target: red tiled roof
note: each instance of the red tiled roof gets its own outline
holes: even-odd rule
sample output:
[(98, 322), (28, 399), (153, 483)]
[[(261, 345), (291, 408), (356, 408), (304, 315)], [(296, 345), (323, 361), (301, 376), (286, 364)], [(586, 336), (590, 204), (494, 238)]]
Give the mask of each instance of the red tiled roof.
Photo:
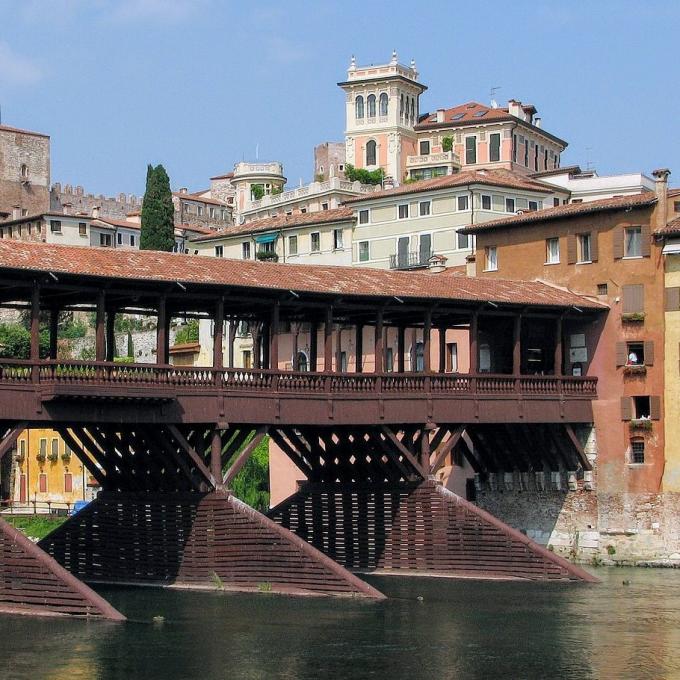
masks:
[(502, 304), (512, 304), (603, 309), (607, 306), (572, 292), (554, 287), (541, 282), (527, 282), (374, 269), (336, 266), (298, 265), (186, 255), (165, 252), (107, 249), (72, 246), (61, 246), (12, 240), (0, 240), (0, 272), (23, 270), (75, 276), (82, 280), (102, 277), (126, 281), (150, 281), (179, 283), (195, 287), (216, 286), (332, 295), (445, 300), (478, 303), (490, 301)]
[(675, 235), (680, 234), (680, 216), (666, 223), (666, 226), (656, 230), (655, 233), (662, 235)]
[(283, 214), (228, 227), (217, 232), (213, 232), (208, 236), (202, 236), (191, 240), (196, 241), (205, 241), (227, 237), (243, 235), (303, 226), (309, 226), (348, 221), (353, 219), (353, 210), (349, 208), (339, 208), (335, 209), (289, 215)]
[(24, 134), (41, 137), (49, 138), (49, 135), (42, 133), (26, 130), (4, 125), (0, 125), (0, 132), (10, 132)]
[(459, 230), (459, 233), (475, 234), (497, 229), (510, 228), (526, 224), (558, 219), (567, 219), (573, 216), (578, 216), (593, 213), (651, 206), (657, 202), (656, 193), (647, 191), (643, 193), (580, 203), (573, 203), (520, 214), (509, 217), (468, 226)]
[[(440, 127), (452, 127), (484, 124), (490, 122), (514, 121), (543, 135), (556, 141), (566, 147), (567, 142), (544, 130), (536, 127), (510, 114), (508, 108), (493, 108), (477, 102), (471, 101), (444, 110), (444, 118), (443, 122), (437, 122), (437, 115), (436, 111), (421, 115), (415, 129), (424, 130)], [(521, 107), (527, 112), (536, 113), (535, 107), (526, 104)]]
[(229, 205), (225, 202), (210, 198), (197, 195), (197, 193), (189, 193), (173, 192), (173, 196), (182, 200), (198, 202), (226, 207)]
[(346, 200), (343, 204), (352, 204), (364, 201), (374, 200), (388, 196), (403, 195), (476, 184), (512, 188), (521, 190), (538, 191), (545, 193), (552, 193), (557, 188), (507, 170), (497, 169), (499, 170), (469, 170), (449, 175), (403, 184), (396, 188), (379, 191), (366, 195)]
[(542, 171), (532, 173), (528, 176), (539, 179), (545, 177), (547, 177), (564, 174), (577, 175), (581, 174), (582, 171), (579, 165), (574, 165), (570, 166), (565, 166)]
[[(107, 217), (99, 217), (96, 221), (122, 228), (137, 230), (141, 230), (141, 222), (116, 219)], [(184, 230), (191, 231), (198, 234), (215, 234), (214, 230), (198, 225), (182, 224), (180, 225), (175, 225), (175, 233)]]
[(210, 177), (211, 180), (224, 179), (232, 179), (234, 175), (234, 173), (233, 172), (229, 172), (224, 174), (215, 176), (214, 177)]

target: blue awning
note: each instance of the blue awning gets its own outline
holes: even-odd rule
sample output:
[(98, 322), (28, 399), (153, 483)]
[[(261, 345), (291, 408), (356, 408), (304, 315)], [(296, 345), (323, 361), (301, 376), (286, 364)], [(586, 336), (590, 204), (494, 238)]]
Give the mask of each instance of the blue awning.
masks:
[(255, 242), (258, 244), (266, 243), (270, 243), (276, 240), (278, 236), (278, 233), (269, 233), (255, 236)]

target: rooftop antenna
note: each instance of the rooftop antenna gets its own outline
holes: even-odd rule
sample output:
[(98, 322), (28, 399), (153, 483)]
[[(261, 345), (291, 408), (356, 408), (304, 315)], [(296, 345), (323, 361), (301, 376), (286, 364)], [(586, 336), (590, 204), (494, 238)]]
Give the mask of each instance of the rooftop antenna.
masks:
[(502, 89), (501, 86), (495, 86), (490, 88), (490, 98), (491, 108), (495, 109), (499, 107), (498, 106), (496, 99), (495, 101), (495, 94), (498, 90)]
[(589, 146), (585, 148), (586, 152), (586, 171), (590, 171), (593, 170), (593, 163), (591, 159), (590, 161), (590, 153), (593, 149), (594, 148)]

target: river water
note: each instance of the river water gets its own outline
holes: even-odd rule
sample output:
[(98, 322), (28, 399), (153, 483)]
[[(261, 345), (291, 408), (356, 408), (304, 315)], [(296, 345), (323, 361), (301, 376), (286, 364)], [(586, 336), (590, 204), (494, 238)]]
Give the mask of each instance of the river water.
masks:
[[(510, 679), (561, 678), (647, 679), (680, 678), (680, 570), (601, 568), (594, 571), (603, 581), (597, 585), (467, 581), (408, 577), (372, 577), (368, 580), (391, 598), (381, 603), (344, 599), (283, 597), (267, 593), (241, 594), (131, 588), (99, 588), (99, 592), (130, 619), (126, 624), (0, 616), (0, 679), (56, 680), (161, 678), (165, 680), (226, 678), (234, 680), (388, 678), (392, 680), (499, 678)], [(153, 623), (153, 616), (165, 616), (163, 624)]]

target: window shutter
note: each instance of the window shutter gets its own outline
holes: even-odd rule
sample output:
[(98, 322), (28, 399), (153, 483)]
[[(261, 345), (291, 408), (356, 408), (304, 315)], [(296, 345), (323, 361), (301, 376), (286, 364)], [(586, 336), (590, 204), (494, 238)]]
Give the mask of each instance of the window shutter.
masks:
[(577, 245), (576, 236), (570, 233), (567, 237), (567, 260), (568, 264), (575, 264), (577, 260)]
[(591, 262), (598, 262), (598, 232), (594, 230), (591, 234)]
[(641, 253), (643, 257), (649, 257), (651, 254), (651, 232), (649, 223), (641, 226)]
[(661, 402), (659, 396), (650, 396), (650, 416), (652, 420), (659, 420), (661, 416)]
[(618, 367), (626, 365), (627, 361), (627, 346), (625, 342), (616, 342), (616, 366)]
[(623, 298), (622, 313), (626, 314), (631, 313), (640, 313), (644, 312), (644, 286), (641, 284), (635, 284), (631, 285), (626, 285), (622, 286), (622, 296)]
[(654, 366), (654, 345), (653, 341), (644, 341), (644, 362), (646, 366)]
[(671, 288), (665, 288), (665, 311), (680, 311), (680, 287), (673, 287)]
[(624, 421), (630, 421), (632, 417), (632, 403), (630, 397), (621, 397), (621, 419)]
[(613, 232), (613, 255), (614, 259), (619, 259), (623, 258), (624, 250), (624, 235), (622, 227), (616, 227)]

